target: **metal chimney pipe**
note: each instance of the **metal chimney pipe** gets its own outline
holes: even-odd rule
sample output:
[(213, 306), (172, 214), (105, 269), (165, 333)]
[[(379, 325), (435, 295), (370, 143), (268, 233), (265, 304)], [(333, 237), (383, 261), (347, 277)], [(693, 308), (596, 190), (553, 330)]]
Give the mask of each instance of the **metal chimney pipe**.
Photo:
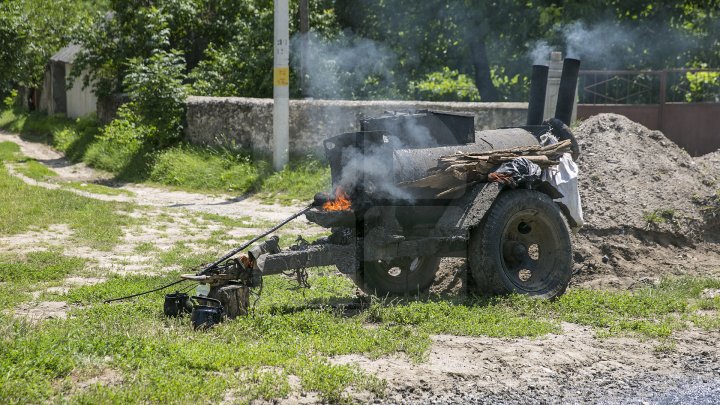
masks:
[(544, 117), (545, 101), (548, 81), (549, 67), (545, 65), (533, 65), (532, 70), (530, 93), (527, 118), (527, 126), (540, 125), (543, 121)]
[(580, 64), (580, 60), (571, 58), (566, 58), (564, 61), (557, 102), (555, 112), (555, 117), (567, 125), (570, 125), (574, 106), (579, 72)]

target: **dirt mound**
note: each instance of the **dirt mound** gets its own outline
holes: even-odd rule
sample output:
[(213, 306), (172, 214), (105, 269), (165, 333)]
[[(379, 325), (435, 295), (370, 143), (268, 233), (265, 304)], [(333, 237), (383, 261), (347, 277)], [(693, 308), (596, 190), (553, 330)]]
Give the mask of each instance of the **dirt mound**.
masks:
[(693, 196), (702, 197), (711, 193), (708, 176), (686, 152), (658, 131), (653, 131), (622, 116), (614, 114), (600, 114), (585, 121), (574, 131), (582, 148), (582, 155), (578, 161), (581, 172), (580, 187), (586, 223), (585, 229), (596, 232), (641, 232), (648, 236), (653, 234), (660, 238), (670, 238), (665, 242), (685, 244), (701, 240), (703, 233), (703, 217), (699, 207), (693, 200)]
[(702, 156), (696, 159), (698, 166), (703, 174), (704, 175), (705, 185), (720, 190), (720, 149), (718, 151)]
[(720, 251), (712, 236), (717, 233), (706, 220), (700, 203), (714, 193), (720, 179), (720, 152), (693, 159), (682, 149), (658, 131), (653, 131), (622, 116), (614, 114), (600, 114), (585, 121), (574, 131), (583, 152), (578, 162), (580, 169), (580, 190), (586, 224), (573, 238), (576, 273), (572, 283), (577, 286), (593, 288), (631, 288), (657, 282), (663, 275), (720, 275)]

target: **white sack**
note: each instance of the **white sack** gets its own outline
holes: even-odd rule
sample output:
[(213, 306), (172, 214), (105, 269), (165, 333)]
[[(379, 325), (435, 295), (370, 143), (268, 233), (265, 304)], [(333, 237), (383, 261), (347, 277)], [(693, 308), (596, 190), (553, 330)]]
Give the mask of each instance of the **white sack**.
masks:
[(580, 228), (584, 222), (578, 184), (578, 177), (579, 169), (569, 153), (565, 153), (559, 160), (559, 164), (555, 166), (543, 170), (542, 179), (547, 181), (555, 187), (564, 196), (554, 201), (564, 205), (569, 211), (570, 217), (574, 220), (575, 224), (571, 224), (573, 228)]

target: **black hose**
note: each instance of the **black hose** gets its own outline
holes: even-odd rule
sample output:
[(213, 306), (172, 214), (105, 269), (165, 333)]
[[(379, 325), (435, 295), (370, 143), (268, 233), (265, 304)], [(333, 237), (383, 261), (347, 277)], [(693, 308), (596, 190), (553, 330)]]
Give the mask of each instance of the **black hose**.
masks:
[[(195, 275), (203, 275), (214, 268), (221, 263), (248, 247), (262, 238), (274, 232), (311, 209), (313, 205), (309, 205), (299, 212), (286, 219), (277, 225), (260, 235), (247, 242), (241, 246), (229, 252), (219, 259), (207, 266)], [(110, 303), (129, 299), (159, 291), (189, 280), (182, 279), (155, 289), (127, 296), (103, 301), (103, 303)]]
[(105, 304), (129, 299), (159, 291), (189, 280), (182, 279), (166, 285), (159, 287), (155, 289), (135, 294), (123, 297), (111, 299), (103, 301)]
[(313, 204), (309, 205), (299, 212), (289, 217), (277, 225), (267, 231), (247, 242), (239, 247), (234, 249), (214, 262), (206, 266), (203, 270), (195, 275), (205, 275), (209, 271), (215, 268), (216, 266), (225, 261), (264, 237), (274, 232), (293, 220), (302, 215), (312, 208)]

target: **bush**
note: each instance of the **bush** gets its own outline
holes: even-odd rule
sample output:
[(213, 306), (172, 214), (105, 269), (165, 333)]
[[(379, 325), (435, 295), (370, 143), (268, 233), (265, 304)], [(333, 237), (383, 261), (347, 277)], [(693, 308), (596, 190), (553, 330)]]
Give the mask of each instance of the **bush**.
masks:
[(410, 86), (412, 90), (418, 99), (429, 101), (480, 101), (480, 96), (477, 88), (471, 78), (464, 74), (460, 74), (457, 70), (452, 70), (445, 66), (442, 71), (431, 73), (427, 75), (425, 79), (418, 82), (412, 82)]
[(183, 84), (185, 61), (178, 51), (159, 51), (146, 60), (134, 59), (130, 60), (130, 72), (125, 79), (127, 83), (129, 96), (133, 102), (127, 107), (136, 114), (133, 121), (158, 130), (144, 134), (155, 146), (162, 147), (172, 144), (179, 140), (182, 134), (185, 109), (186, 88)]
[(123, 105), (118, 111), (118, 117), (102, 129), (97, 141), (91, 144), (88, 148), (84, 158), (85, 162), (91, 166), (117, 174), (128, 167), (133, 159), (142, 150), (146, 140), (154, 138), (157, 133), (157, 129), (143, 123), (133, 111), (131, 105)]

